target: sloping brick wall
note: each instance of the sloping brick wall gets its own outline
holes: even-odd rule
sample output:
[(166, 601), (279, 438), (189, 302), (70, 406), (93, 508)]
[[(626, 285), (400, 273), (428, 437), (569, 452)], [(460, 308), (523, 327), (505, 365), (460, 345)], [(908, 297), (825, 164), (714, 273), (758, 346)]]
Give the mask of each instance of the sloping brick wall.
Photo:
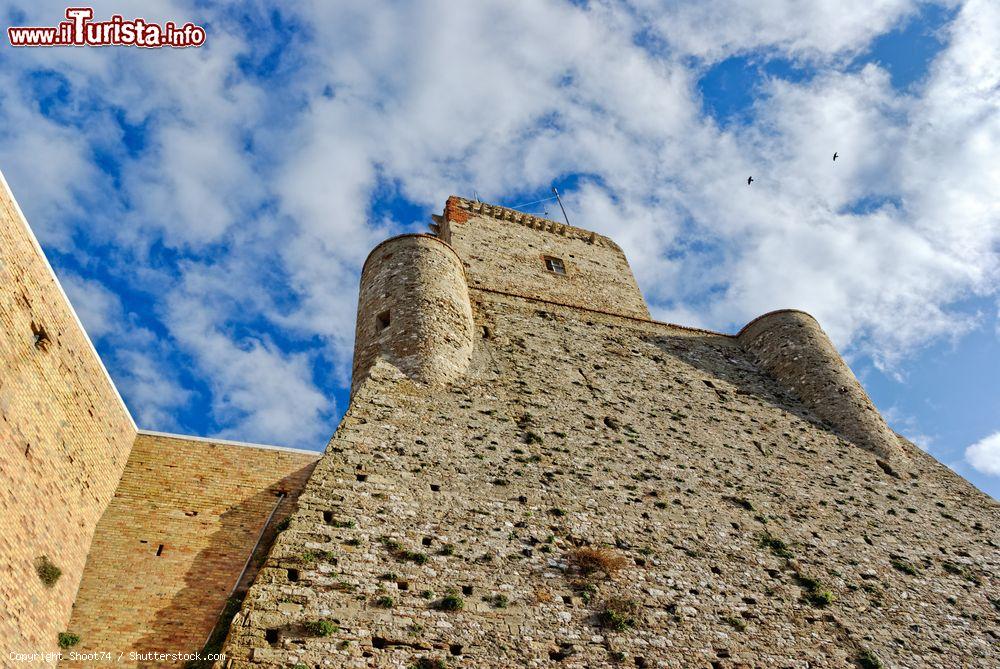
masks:
[[(95, 527), (115, 489), (135, 436), (134, 424), (73, 312), (5, 183), (0, 177), (0, 472), (3, 478), (0, 488), (0, 651), (7, 662), (9, 652), (54, 652), (58, 633), (66, 628)], [(58, 580), (51, 586), (44, 585), (36, 572), (36, 563), (44, 556), (62, 571)]]
[[(129, 652), (191, 653), (201, 650), (270, 517), (257, 557), (262, 558), (282, 519), (287, 517), (321, 453), (213, 442), (140, 432), (115, 496), (99, 523), (69, 627), (82, 638), (76, 652), (101, 651), (126, 654), (119, 666), (157, 666), (161, 663), (130, 661)], [(248, 577), (255, 573), (255, 560)]]

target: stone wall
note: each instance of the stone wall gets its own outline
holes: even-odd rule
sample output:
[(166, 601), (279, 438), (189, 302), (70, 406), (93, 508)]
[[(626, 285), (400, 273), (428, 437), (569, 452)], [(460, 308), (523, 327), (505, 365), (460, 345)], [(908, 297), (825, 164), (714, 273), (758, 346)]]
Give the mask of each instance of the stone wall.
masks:
[(357, 320), (352, 383), (352, 390), (356, 390), (377, 358), (382, 357), (416, 380), (429, 383), (439, 383), (459, 378), (467, 369), (473, 346), (473, 323), (468, 291), (461, 261), (452, 248), (438, 238), (428, 235), (405, 235), (382, 242), (369, 256), (362, 272)]
[(741, 345), (749, 352), (756, 364), (783, 384), (825, 421), (851, 441), (886, 458), (894, 458), (902, 454), (899, 443), (852, 372), (814, 318), (801, 311), (785, 310), (760, 316), (742, 329), (738, 336)]
[[(453, 197), (448, 200), (443, 217), (439, 217), (441, 237), (454, 247), (465, 263), (470, 288), (487, 289), (648, 319), (650, 314), (623, 252), (613, 241), (597, 234), (503, 208)], [(545, 257), (559, 258), (565, 267), (565, 275), (546, 269)]]
[(906, 474), (876, 464), (876, 454), (849, 443), (730, 337), (473, 290), (477, 337), (469, 370), (447, 386), (418, 384), (381, 362), (372, 368), (311, 479), (288, 528), (279, 538), (230, 630), (228, 667), (693, 667), (849, 667), (874, 656), (886, 667), (994, 667), (1000, 660), (996, 644), (1000, 595), (1000, 506), (912, 445), (902, 443), (910, 468)]
[[(0, 471), (4, 476), (0, 491), (0, 651), (5, 659), (10, 651), (37, 652), (57, 650), (57, 634), (66, 629), (96, 524), (113, 494), (135, 436), (135, 426), (71, 308), (4, 181), (0, 185)], [(62, 573), (49, 587), (43, 583), (36, 568), (46, 560)]]
[[(202, 649), (260, 538), (262, 542), (243, 582), (245, 592), (281, 521), (289, 515), (320, 454), (315, 452), (236, 444), (150, 433), (139, 433), (117, 491), (98, 525), (69, 627), (82, 639), (74, 650), (83, 653), (102, 651), (126, 654), (116, 666), (158, 666), (162, 663), (129, 661), (129, 652), (193, 653)], [(62, 663), (67, 666), (92, 666), (94, 662)], [(162, 666), (177, 666), (177, 662), (163, 662)]]

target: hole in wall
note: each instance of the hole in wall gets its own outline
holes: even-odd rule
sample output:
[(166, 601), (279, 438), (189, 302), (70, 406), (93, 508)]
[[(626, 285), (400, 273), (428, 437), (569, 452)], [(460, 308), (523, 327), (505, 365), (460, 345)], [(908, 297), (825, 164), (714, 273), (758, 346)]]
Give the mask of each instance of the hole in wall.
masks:
[(360, 482), (364, 482), (368, 480), (368, 475), (366, 474), (362, 474), (358, 473), (360, 474), (356, 474), (356, 480)]
[(323, 521), (326, 523), (332, 523), (333, 519), (333, 511), (322, 511)]
[(43, 351), (47, 348), (50, 343), (50, 337), (43, 327), (33, 322), (30, 325), (33, 337), (33, 344), (36, 349)]
[(373, 648), (378, 649), (382, 649), (386, 648), (389, 644), (388, 640), (382, 637), (374, 636), (372, 638), (372, 644)]
[(440, 484), (430, 484), (430, 489), (435, 492), (440, 491), (441, 487)]
[(562, 598), (563, 602), (568, 605), (572, 605), (573, 603), (573, 599), (571, 595), (563, 595)]
[(474, 590), (473, 586), (469, 585), (464, 585), (466, 586), (462, 586), (462, 593), (467, 596), (472, 595)]
[(556, 661), (560, 661), (564, 660), (570, 656), (572, 649), (570, 646), (561, 645), (559, 649), (555, 650), (550, 649), (548, 653), (550, 660)]
[(273, 628), (265, 630), (265, 639), (268, 643), (272, 645), (276, 644), (279, 640), (280, 635), (278, 629)]
[(289, 568), (287, 571), (287, 577), (290, 582), (298, 582), (300, 578), (300, 573), (299, 569), (295, 568)]
[(156, 556), (161, 556), (163, 552), (164, 546), (163, 544), (160, 544), (156, 552)]
[(430, 537), (423, 537), (422, 540), (422, 545), (425, 546), (431, 546), (433, 541), (434, 540)]
[(408, 591), (409, 589), (409, 583), (406, 581), (398, 581), (397, 584), (397, 588), (402, 591)]
[(489, 327), (487, 326), (482, 326), (481, 330), (483, 339), (490, 339), (492, 335), (492, 333)]
[(456, 656), (462, 655), (463, 650), (463, 646), (460, 644), (450, 644), (449, 649), (451, 655)]
[(391, 322), (391, 315), (389, 309), (380, 313), (376, 317), (376, 331), (381, 332), (389, 326)]

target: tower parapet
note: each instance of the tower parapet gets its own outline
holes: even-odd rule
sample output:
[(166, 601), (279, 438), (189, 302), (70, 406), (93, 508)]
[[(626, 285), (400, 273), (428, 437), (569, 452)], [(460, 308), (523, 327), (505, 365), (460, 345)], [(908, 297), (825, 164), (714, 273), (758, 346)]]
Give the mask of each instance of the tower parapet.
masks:
[(462, 261), (450, 246), (433, 235), (400, 235), (377, 246), (367, 258), (361, 277), (352, 380), (352, 395), (381, 356), (413, 380), (428, 383), (441, 383), (456, 379), (467, 370), (473, 350), (474, 323)]
[(434, 217), (439, 236), (453, 247), (464, 263), (470, 289), (484, 290), (543, 300), (637, 318), (650, 319), (650, 313), (623, 251), (614, 241), (597, 233), (503, 207), (452, 196), (447, 201), (443, 216)]
[(765, 314), (746, 325), (737, 335), (740, 344), (754, 359), (759, 367), (790, 389), (818, 416), (827, 422), (844, 437), (884, 458), (894, 457), (903, 453), (897, 439), (817, 321), (807, 313), (795, 310), (783, 310)]

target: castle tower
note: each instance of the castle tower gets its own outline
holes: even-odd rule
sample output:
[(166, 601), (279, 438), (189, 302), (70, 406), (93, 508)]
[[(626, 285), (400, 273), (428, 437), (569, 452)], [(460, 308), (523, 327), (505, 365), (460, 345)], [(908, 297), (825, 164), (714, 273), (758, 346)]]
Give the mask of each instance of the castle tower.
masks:
[(756, 320), (735, 336), (655, 322), (650, 315), (622, 251), (606, 237), (501, 207), (451, 197), (428, 235), (398, 237), (376, 247), (363, 268), (351, 405), (231, 625), (226, 667), (708, 667), (993, 666), (997, 651), (984, 641), (997, 620), (1000, 506), (890, 430), (816, 322), (801, 312), (778, 312)]
[(462, 262), (453, 249), (436, 237), (428, 235), (404, 235), (383, 242), (372, 251), (362, 270), (352, 380), (352, 392), (367, 376), (376, 359), (381, 356), (415, 379), (427, 383), (445, 382), (456, 379), (466, 371), (473, 351), (473, 318)]

